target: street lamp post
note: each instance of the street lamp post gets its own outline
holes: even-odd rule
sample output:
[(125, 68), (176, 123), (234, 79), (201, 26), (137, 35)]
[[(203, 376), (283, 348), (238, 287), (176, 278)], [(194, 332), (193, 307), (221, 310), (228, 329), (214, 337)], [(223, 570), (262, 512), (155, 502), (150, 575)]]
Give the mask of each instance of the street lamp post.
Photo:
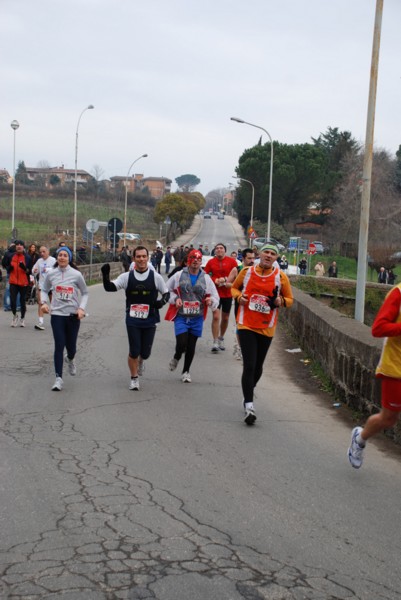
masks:
[(77, 173), (78, 151), (78, 134), (80, 121), (82, 116), (86, 111), (90, 109), (94, 109), (94, 106), (90, 104), (82, 111), (79, 117), (76, 130), (75, 151), (75, 166), (74, 189), (74, 229), (73, 248), (74, 256), (76, 255), (77, 235)]
[(16, 144), (16, 131), (19, 127), (19, 123), (16, 119), (11, 122), (11, 127), (14, 131), (13, 158), (13, 177), (12, 200), (12, 210), (11, 229), (12, 233), (11, 234), (14, 238), (15, 218), (15, 185), (16, 171), (15, 166)]
[(133, 161), (128, 170), (126, 179), (125, 184), (125, 196), (124, 217), (124, 228), (123, 230), (124, 232), (123, 244), (125, 247), (126, 243), (126, 239), (127, 211), (127, 207), (128, 185), (128, 180), (130, 172), (135, 163), (141, 159), (142, 158), (144, 158), (148, 156), (147, 154), (144, 154), (139, 157)]
[[(252, 188), (252, 193), (251, 208), (250, 227), (253, 228), (253, 224), (254, 204), (254, 199), (255, 191), (254, 186), (252, 182), (243, 178), (235, 176), (232, 177), (238, 180), (246, 182), (250, 184)], [(249, 238), (249, 243), (250, 247), (252, 242), (251, 238)]]
[(259, 129), (265, 132), (269, 139), (271, 147), (270, 167), (269, 190), (269, 198), (268, 207), (267, 224), (266, 237), (270, 240), (271, 222), (271, 216), (272, 194), (273, 167), (273, 142), (271, 137), (268, 131), (262, 127), (245, 121), (241, 119), (235, 117), (231, 117), (231, 121), (232, 120), (239, 123), (246, 124)]

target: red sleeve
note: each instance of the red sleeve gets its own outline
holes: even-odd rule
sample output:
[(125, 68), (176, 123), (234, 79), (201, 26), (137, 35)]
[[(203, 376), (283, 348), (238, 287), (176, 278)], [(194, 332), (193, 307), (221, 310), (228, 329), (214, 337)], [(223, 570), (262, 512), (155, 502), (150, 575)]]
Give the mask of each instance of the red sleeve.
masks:
[(397, 323), (395, 322), (400, 313), (401, 301), (401, 291), (397, 286), (388, 294), (375, 319), (372, 328), (372, 335), (375, 337), (393, 337), (401, 335), (401, 322)]

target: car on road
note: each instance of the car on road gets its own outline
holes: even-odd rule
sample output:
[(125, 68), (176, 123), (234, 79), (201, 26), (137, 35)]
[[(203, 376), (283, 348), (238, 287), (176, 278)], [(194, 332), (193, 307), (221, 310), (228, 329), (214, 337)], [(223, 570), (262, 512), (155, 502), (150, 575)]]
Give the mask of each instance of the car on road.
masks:
[(219, 220), (224, 219), (224, 214), (222, 213), (218, 213), (217, 218)]
[(264, 244), (268, 243), (272, 243), (276, 245), (280, 253), (281, 252), (285, 251), (285, 246), (273, 238), (259, 237), (260, 238), (255, 238), (252, 243), (252, 245), (258, 249), (260, 249)]
[(211, 219), (212, 217), (210, 213), (206, 212), (205, 212), (203, 216), (204, 219)]
[(312, 243), (315, 245), (316, 249), (316, 253), (319, 254), (323, 254), (324, 252), (324, 247), (321, 241), (313, 241)]

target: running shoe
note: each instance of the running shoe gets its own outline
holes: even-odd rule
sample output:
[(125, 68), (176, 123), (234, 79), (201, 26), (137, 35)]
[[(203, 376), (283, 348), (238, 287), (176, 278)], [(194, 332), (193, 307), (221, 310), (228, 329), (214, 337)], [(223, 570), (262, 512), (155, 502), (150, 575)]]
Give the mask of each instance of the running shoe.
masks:
[(213, 352), (211, 353), (218, 353), (219, 351), (219, 344), (218, 340), (215, 340), (213, 343), (211, 351)]
[(12, 320), (11, 327), (17, 327), (18, 323), (18, 316), (14, 316)]
[(44, 323), (39, 323), (35, 325), (35, 329), (38, 330), (43, 330), (41, 331), (45, 330), (45, 328), (43, 324)]
[(71, 376), (75, 376), (77, 371), (76, 369), (76, 365), (74, 359), (69, 359), (67, 355), (66, 357), (66, 362), (68, 367), (69, 373)]
[(363, 452), (365, 448), (364, 446), (360, 446), (356, 440), (357, 436), (362, 432), (362, 427), (356, 427), (352, 430), (351, 439), (351, 444), (348, 450), (348, 456), (350, 463), (353, 467), (357, 469), (361, 467), (363, 462)]
[(139, 358), (138, 363), (138, 376), (143, 376), (143, 375), (145, 371), (145, 364), (143, 359), (141, 358)]
[(185, 372), (182, 374), (181, 381), (184, 383), (190, 383), (192, 382), (191, 377), (189, 372)]
[(224, 351), (225, 349), (224, 337), (219, 337), (218, 340), (218, 344), (219, 350)]
[(254, 409), (246, 409), (245, 413), (245, 417), (244, 422), (248, 425), (250, 426), (254, 424), (257, 418), (255, 413)]
[(25, 327), (25, 321), (24, 319), (20, 319), (20, 327)]
[(52, 388), (52, 391), (61, 391), (63, 388), (63, 381), (61, 377), (56, 377), (55, 383), (54, 384)]
[(178, 360), (173, 357), (170, 361), (169, 363), (169, 367), (170, 371), (174, 371), (176, 368), (178, 364)]
[(138, 378), (133, 378), (135, 379), (131, 379), (130, 385), (129, 388), (130, 390), (134, 390), (138, 391), (140, 388), (139, 382)]

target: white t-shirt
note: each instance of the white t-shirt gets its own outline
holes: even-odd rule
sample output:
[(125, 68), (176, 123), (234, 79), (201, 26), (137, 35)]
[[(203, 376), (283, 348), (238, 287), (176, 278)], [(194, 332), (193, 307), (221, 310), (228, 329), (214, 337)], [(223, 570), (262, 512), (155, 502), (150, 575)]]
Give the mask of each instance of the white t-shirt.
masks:
[(48, 271), (53, 268), (54, 264), (56, 263), (56, 259), (50, 255), (47, 259), (39, 258), (33, 267), (32, 271), (33, 275), (39, 275), (38, 287), (41, 289), (43, 284), (44, 279)]

